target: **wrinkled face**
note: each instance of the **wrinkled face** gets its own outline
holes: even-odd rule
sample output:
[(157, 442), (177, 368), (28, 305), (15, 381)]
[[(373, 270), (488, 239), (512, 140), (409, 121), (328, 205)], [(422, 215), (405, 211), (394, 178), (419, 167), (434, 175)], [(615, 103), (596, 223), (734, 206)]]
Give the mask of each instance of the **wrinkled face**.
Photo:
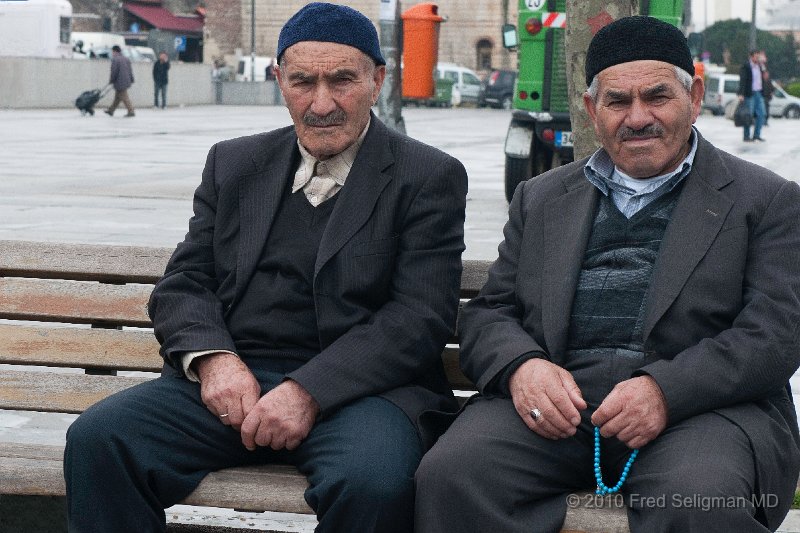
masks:
[(356, 141), (369, 120), (370, 109), (377, 100), (385, 75), (385, 67), (375, 65), (371, 58), (356, 48), (336, 43), (312, 41), (302, 41), (291, 46), (284, 52), (280, 67), (276, 72), (280, 87), (296, 129), (300, 142), (308, 152), (319, 159), (325, 159), (340, 153)]
[(693, 78), (691, 90), (687, 91), (676, 76), (674, 66), (664, 61), (642, 60), (615, 65), (598, 73), (599, 90), (595, 101), (584, 93), (584, 104), (594, 124), (595, 132), (600, 142), (620, 170), (634, 178), (646, 178), (660, 175), (675, 169), (688, 153), (691, 127), (698, 117), (704, 88), (702, 79), (698, 77)]

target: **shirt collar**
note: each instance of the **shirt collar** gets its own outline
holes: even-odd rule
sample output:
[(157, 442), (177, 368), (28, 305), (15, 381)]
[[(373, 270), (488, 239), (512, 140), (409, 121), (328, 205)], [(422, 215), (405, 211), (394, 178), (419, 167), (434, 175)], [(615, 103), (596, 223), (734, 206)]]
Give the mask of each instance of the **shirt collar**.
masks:
[(647, 179), (651, 184), (643, 190), (635, 191), (625, 185), (611, 158), (604, 148), (598, 149), (587, 162), (584, 168), (585, 177), (604, 194), (608, 195), (611, 189), (631, 195), (647, 194), (658, 188), (675, 176), (673, 187), (691, 171), (698, 144), (698, 134), (693, 125), (690, 140), (691, 147), (689, 152), (681, 164), (674, 170), (663, 175)]
[(343, 186), (350, 171), (371, 123), (371, 116), (365, 127), (354, 143), (340, 153), (323, 161), (318, 160), (303, 147), (298, 137), (297, 143), (302, 159), (299, 167), (296, 171), (292, 187), (292, 193), (301, 189), (313, 178), (315, 165), (317, 166), (317, 175), (322, 175), (333, 178), (338, 185)]

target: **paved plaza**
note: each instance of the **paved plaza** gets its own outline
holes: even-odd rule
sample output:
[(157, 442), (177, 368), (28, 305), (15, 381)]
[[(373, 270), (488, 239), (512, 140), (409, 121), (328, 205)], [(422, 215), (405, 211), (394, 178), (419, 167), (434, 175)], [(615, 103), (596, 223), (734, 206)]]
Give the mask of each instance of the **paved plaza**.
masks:
[[(93, 117), (82, 117), (77, 110), (0, 110), (0, 239), (85, 243), (125, 244), (174, 247), (184, 236), (191, 213), (191, 197), (200, 177), (207, 151), (216, 141), (291, 125), (287, 110), (281, 107), (200, 106), (162, 110), (138, 109), (136, 118), (108, 117), (100, 112)], [(469, 174), (465, 259), (494, 259), (508, 210), (503, 193), (503, 143), (510, 116), (508, 111), (485, 109), (446, 109), (404, 108), (403, 113), (409, 134), (462, 160)], [(717, 146), (800, 182), (800, 121), (772, 118), (763, 133), (767, 143), (742, 143), (741, 130), (722, 117), (701, 116), (697, 124), (699, 131)], [(312, 517), (257, 515), (221, 511), (189, 510), (178, 507), (171, 515), (173, 520), (234, 523), (239, 527), (269, 527), (286, 531), (313, 531)], [(0, 417), (0, 439), (27, 442), (63, 441), (63, 430), (72, 420), (27, 413), (1, 412)], [(779, 531), (800, 533), (800, 519), (793, 512)], [(800, 392), (800, 374), (792, 378), (794, 390)]]

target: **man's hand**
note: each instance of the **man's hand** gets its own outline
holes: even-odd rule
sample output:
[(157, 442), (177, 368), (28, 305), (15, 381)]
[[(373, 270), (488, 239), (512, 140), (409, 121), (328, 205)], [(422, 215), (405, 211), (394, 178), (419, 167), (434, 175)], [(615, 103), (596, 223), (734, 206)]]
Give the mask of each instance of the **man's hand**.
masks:
[(258, 446), (268, 446), (274, 450), (294, 450), (307, 436), (315, 422), (319, 411), (319, 406), (316, 401), (301, 385), (294, 381), (288, 379), (263, 396), (247, 416), (241, 427), (242, 441), (246, 448), (252, 451)]
[(668, 417), (666, 401), (659, 386), (651, 376), (640, 376), (618, 383), (595, 412), (591, 419), (593, 424), (601, 428), (601, 434), (605, 437), (616, 437), (630, 448), (635, 449), (641, 448), (660, 434), (666, 428)]
[(239, 430), (247, 415), (259, 399), (260, 393), (260, 387), (255, 377), (245, 364), (235, 355), (228, 353), (214, 353), (201, 356), (192, 362), (200, 380), (202, 401), (210, 411), (220, 418), (222, 423)]
[[(510, 378), (509, 387), (515, 407), (519, 415), (530, 429), (542, 436), (553, 440), (574, 435), (580, 422), (580, 410), (586, 409), (587, 405), (583, 399), (579, 388), (570, 373), (557, 365), (543, 359), (531, 359), (519, 367)], [(532, 418), (531, 412), (535, 407), (541, 414), (537, 421)]]

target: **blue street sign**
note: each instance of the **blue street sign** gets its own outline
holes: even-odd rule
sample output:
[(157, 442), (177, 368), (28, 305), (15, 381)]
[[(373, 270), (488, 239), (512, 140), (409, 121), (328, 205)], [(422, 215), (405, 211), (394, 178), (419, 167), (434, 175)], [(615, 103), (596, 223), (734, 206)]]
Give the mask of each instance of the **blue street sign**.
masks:
[(185, 52), (186, 50), (186, 37), (184, 36), (177, 36), (174, 38), (174, 42), (175, 50), (178, 52)]

